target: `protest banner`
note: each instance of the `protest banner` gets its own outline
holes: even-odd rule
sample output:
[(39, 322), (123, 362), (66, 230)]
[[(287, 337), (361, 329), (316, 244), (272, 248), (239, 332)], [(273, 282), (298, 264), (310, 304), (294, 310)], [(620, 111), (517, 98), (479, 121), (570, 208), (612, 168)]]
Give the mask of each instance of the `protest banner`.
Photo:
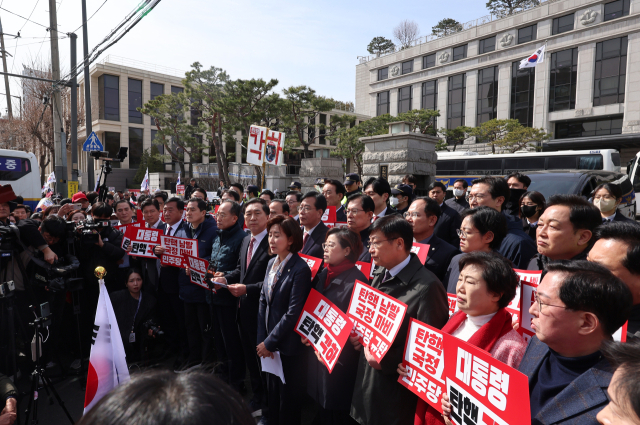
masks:
[(141, 228), (143, 223), (135, 222), (134, 223), (130, 223), (125, 225), (114, 225), (113, 227), (117, 230), (124, 234), (125, 234), (127, 228), (130, 227), (134, 227)]
[(349, 336), (353, 324), (346, 314), (320, 293), (314, 289), (312, 289), (306, 301), (302, 312), (296, 325), (295, 330), (301, 336), (309, 340), (315, 351), (319, 352), (325, 365), (331, 373)]
[(454, 313), (458, 311), (457, 300), (457, 294), (451, 294), (447, 293), (449, 309), (449, 317), (451, 317)]
[(336, 207), (334, 206), (327, 206), (322, 217), (321, 216), (321, 220), (325, 225), (325, 226), (329, 228), (333, 228), (336, 224), (337, 219), (336, 218)]
[(339, 228), (343, 227), (347, 227), (349, 225), (345, 222), (336, 222), (335, 225), (335, 227), (339, 227)]
[(142, 212), (140, 209), (137, 209), (136, 212), (136, 221), (141, 224), (144, 225), (144, 220)]
[(519, 328), (517, 330), (524, 339), (528, 342), (535, 333), (531, 328), (531, 321), (532, 317), (528, 310), (535, 301), (536, 288), (540, 282), (541, 271), (530, 271), (514, 269), (520, 279), (520, 286), (517, 291), (516, 296), (512, 301), (507, 308), (510, 313), (514, 307), (516, 298), (518, 300), (517, 307), (519, 312), (518, 317)]
[(371, 262), (367, 262), (357, 261), (356, 266), (366, 277), (370, 279), (371, 278), (372, 268), (372, 264)]
[(185, 193), (185, 185), (181, 185), (176, 185), (176, 194), (180, 195), (184, 195)]
[(196, 239), (182, 238), (163, 235), (161, 237), (161, 246), (165, 247), (165, 251), (161, 257), (161, 264), (164, 265), (179, 267), (185, 267), (184, 256), (187, 255), (194, 257), (198, 257), (198, 244)]
[(307, 264), (311, 270), (311, 279), (313, 280), (318, 272), (323, 260), (318, 258), (307, 255), (301, 253), (297, 253)]
[(271, 165), (280, 166), (284, 165), (284, 156), (283, 154), (285, 146), (285, 133), (271, 130), (272, 129), (267, 129), (266, 135), (265, 156), (265, 163)]
[(427, 258), (430, 245), (428, 244), (423, 244), (415, 242), (414, 242), (411, 249), (411, 252), (416, 254), (421, 263), (424, 264)]
[(155, 229), (140, 228), (132, 226), (128, 226), (124, 235), (122, 243), (122, 248), (126, 250), (130, 245), (132, 249), (127, 255), (145, 258), (158, 259), (153, 252), (153, 248), (160, 243), (160, 237), (163, 230)]
[(203, 259), (195, 257), (188, 255), (184, 255), (184, 263), (188, 269), (190, 280), (193, 283), (206, 289), (209, 289), (209, 285), (206, 281), (206, 276), (209, 265), (209, 262)]
[(408, 376), (400, 376), (397, 381), (441, 413), (441, 396), (446, 390), (450, 400), (452, 410), (451, 419), (455, 425), (480, 424), (530, 424), (530, 405), (527, 376), (520, 372), (495, 359), (488, 353), (461, 340), (412, 318), (410, 324), (402, 363), (407, 370)]
[(383, 358), (395, 339), (406, 312), (407, 305), (361, 281), (356, 280), (347, 314), (354, 324), (354, 332), (359, 338), (362, 345), (368, 347), (378, 362)]
[(266, 134), (267, 130), (265, 127), (257, 126), (250, 126), (250, 130), (247, 145), (247, 154), (246, 161), (248, 163), (260, 166), (264, 163), (264, 151), (266, 140)]

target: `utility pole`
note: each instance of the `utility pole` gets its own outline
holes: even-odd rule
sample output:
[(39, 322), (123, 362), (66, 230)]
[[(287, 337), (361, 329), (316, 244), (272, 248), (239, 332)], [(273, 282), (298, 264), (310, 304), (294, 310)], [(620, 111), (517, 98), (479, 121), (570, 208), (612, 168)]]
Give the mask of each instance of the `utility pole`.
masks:
[(70, 68), (73, 73), (73, 77), (70, 82), (70, 106), (71, 110), (70, 137), (71, 144), (72, 178), (71, 176), (72, 181), (78, 181), (78, 160), (77, 137), (77, 77), (74, 71), (77, 65), (76, 50), (77, 35), (74, 32), (69, 34), (71, 44), (70, 53)]
[[(66, 147), (66, 136), (63, 141), (63, 128), (61, 112), (62, 108), (60, 86), (54, 88), (52, 96), (53, 128), (55, 158), (54, 167), (56, 178), (56, 187), (59, 188), (59, 192), (63, 198), (67, 198), (67, 173), (66, 160), (67, 156)], [(60, 81), (60, 68), (58, 43), (57, 18), (56, 9), (57, 5), (55, 0), (49, 0), (50, 28), (49, 27), (51, 50), (52, 74), (53, 81)]]
[[(87, 139), (92, 132), (91, 104), (89, 64), (87, 19), (86, 6), (86, 0), (81, 0), (82, 6), (83, 45), (84, 65), (84, 77), (85, 99), (85, 135)], [(94, 180), (94, 159), (90, 156), (89, 152), (86, 152), (88, 190), (93, 190), (95, 186)]]
[(5, 83), (5, 87), (7, 99), (7, 105), (9, 118), (13, 118), (11, 98), (9, 80), (9, 76), (5, 74), (8, 72), (7, 67), (6, 55), (7, 53), (5, 49), (4, 38), (4, 33), (0, 19), (0, 47), (2, 51), (2, 55), (3, 69), (5, 73), (4, 77)]

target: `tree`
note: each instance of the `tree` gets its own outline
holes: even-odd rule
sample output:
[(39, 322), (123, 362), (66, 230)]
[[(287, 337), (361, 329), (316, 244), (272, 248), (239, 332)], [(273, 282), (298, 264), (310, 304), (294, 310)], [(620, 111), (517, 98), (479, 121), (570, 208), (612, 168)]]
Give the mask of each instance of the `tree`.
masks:
[(502, 141), (509, 133), (521, 125), (517, 119), (493, 119), (483, 123), (479, 126), (471, 130), (471, 135), (477, 137), (479, 142), (483, 142), (489, 144), (491, 147), (493, 155), (496, 153), (495, 147), (501, 145)]
[(548, 140), (551, 136), (551, 134), (539, 128), (526, 127), (521, 125), (516, 127), (508, 133), (506, 137), (499, 142), (498, 145), (512, 153), (514, 153), (520, 150), (526, 150), (535, 149), (536, 145), (540, 145), (544, 140)]
[(446, 18), (439, 21), (438, 24), (432, 27), (432, 34), (438, 37), (442, 37), (458, 32), (462, 31), (463, 27), (462, 24), (455, 20), (450, 18)]
[(417, 23), (413, 21), (406, 19), (398, 24), (393, 31), (394, 36), (401, 46), (401, 50), (410, 47), (410, 43), (418, 37), (419, 31), (419, 27)]
[(383, 53), (395, 49), (395, 44), (390, 40), (384, 37), (378, 36), (380, 37), (374, 37), (367, 47), (367, 51), (371, 54), (375, 54), (379, 56)]
[(526, 10), (536, 6), (540, 4), (539, 0), (489, 0), (486, 4), (487, 9), (489, 10), (491, 14), (501, 18), (502, 17), (508, 16), (518, 12)]
[(439, 110), (419, 109), (416, 109), (400, 114), (396, 117), (398, 121), (405, 121), (410, 123), (411, 127), (411, 131), (415, 132), (416, 130), (423, 134), (430, 134), (435, 135), (436, 133), (434, 126), (436, 118), (440, 116)]
[(141, 184), (145, 176), (148, 167), (149, 173), (160, 172), (165, 171), (163, 161), (159, 158), (161, 157), (159, 153), (157, 145), (152, 145), (150, 149), (145, 149), (142, 154), (141, 163), (133, 179), (133, 184), (137, 185)]
[(472, 129), (468, 127), (464, 126), (460, 126), (453, 129), (442, 128), (437, 132), (442, 136), (443, 136), (445, 141), (448, 146), (453, 146), (453, 151), (455, 151), (457, 146), (458, 145), (464, 142), (465, 139), (469, 137), (469, 134)]
[(446, 141), (442, 139), (439, 139), (435, 146), (435, 150), (438, 151), (448, 151), (448, 145)]

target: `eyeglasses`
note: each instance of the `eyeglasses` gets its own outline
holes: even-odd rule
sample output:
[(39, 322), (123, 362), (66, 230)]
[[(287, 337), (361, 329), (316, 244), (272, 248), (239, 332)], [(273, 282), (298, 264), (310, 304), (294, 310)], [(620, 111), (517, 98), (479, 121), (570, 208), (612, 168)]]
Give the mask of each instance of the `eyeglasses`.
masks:
[(324, 244), (321, 244), (322, 248), (324, 251), (331, 250), (337, 246), (333, 244), (330, 245), (326, 243), (322, 243)]
[(375, 248), (373, 249), (378, 249), (380, 245), (384, 242), (391, 241), (399, 238), (392, 238), (390, 239), (384, 240), (371, 242), (370, 240), (369, 246)]
[(348, 215), (353, 214), (354, 216), (365, 210), (359, 209), (354, 208), (352, 209), (346, 209), (345, 212)]
[(467, 194), (466, 196), (466, 200), (469, 201), (475, 199), (476, 199), (479, 201), (480, 201), (485, 198), (486, 198), (486, 195), (482, 194), (475, 195)]
[(314, 210), (314, 208), (308, 207), (304, 207), (298, 206), (297, 210), (299, 211), (297, 212), (304, 212), (305, 214), (310, 212)]
[(543, 305), (547, 306), (561, 308), (565, 309), (569, 308), (565, 306), (560, 306), (556, 305), (546, 304), (542, 302), (537, 293), (535, 293), (534, 296), (535, 300), (538, 304), (539, 310), (539, 312), (542, 312), (542, 307)]
[(456, 229), (456, 232), (459, 238), (463, 238), (466, 239), (471, 235), (477, 234), (481, 232), (479, 232), (469, 233), (464, 230), (460, 229)]
[(420, 217), (420, 214), (416, 212), (405, 212), (403, 215), (405, 219), (414, 218), (414, 219)]
[(217, 219), (221, 219), (224, 220), (227, 216), (227, 214), (221, 213), (216, 213), (215, 216)]

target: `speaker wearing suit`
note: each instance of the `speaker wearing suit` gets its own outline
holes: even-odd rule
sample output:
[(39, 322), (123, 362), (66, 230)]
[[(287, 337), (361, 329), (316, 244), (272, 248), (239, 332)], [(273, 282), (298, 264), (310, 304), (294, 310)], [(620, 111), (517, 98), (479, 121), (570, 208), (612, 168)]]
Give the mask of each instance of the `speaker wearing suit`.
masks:
[(459, 246), (459, 238), (457, 235), (457, 231), (460, 227), (462, 221), (459, 213), (444, 202), (440, 206), (441, 214), (434, 230), (434, 234), (454, 247)]
[(419, 243), (428, 244), (429, 248), (427, 259), (425, 263), (425, 267), (437, 276), (440, 281), (443, 282), (448, 267), (453, 257), (461, 253), (460, 250), (452, 246), (435, 235), (430, 238)]
[(300, 205), (300, 223), (303, 227), (303, 246), (300, 252), (303, 254), (322, 259), (323, 257), (323, 250), (321, 245), (325, 242), (326, 234), (328, 229), (321, 220), (323, 214), (327, 207), (326, 197), (315, 192), (309, 192), (303, 196)]
[(309, 232), (304, 232), (303, 240), (305, 240), (301, 253), (303, 254), (322, 259), (323, 257), (323, 252), (322, 245), (325, 241), (327, 231), (329, 230), (321, 221), (318, 225)]

